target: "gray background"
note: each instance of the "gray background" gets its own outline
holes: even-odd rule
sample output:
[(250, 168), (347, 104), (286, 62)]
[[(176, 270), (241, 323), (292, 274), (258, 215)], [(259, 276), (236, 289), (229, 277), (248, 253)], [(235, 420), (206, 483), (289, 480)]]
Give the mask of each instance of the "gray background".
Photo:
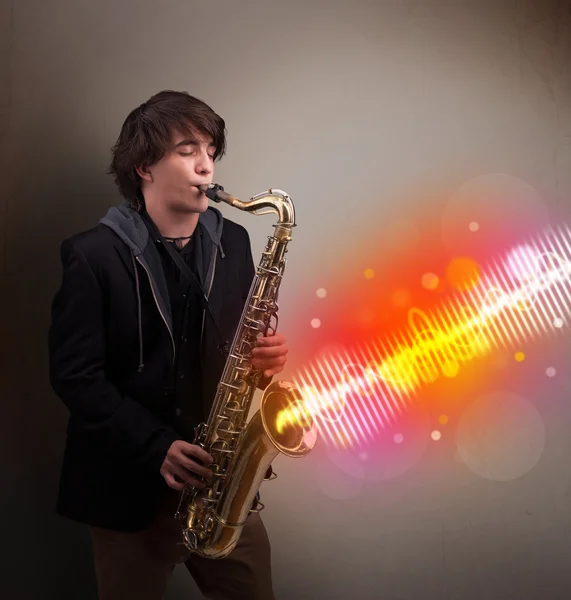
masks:
[[(439, 237), (453, 254), (458, 216), (465, 208), (454, 192), (473, 178), (510, 189), (516, 204), (491, 204), (500, 238), (517, 222), (520, 231), (569, 218), (571, 185), (571, 3), (557, 0), (233, 1), (3, 0), (0, 6), (0, 216), (2, 443), (3, 488), (2, 597), (11, 599), (92, 599), (96, 597), (88, 533), (82, 526), (55, 517), (54, 505), (67, 413), (47, 384), (46, 341), (50, 303), (60, 279), (59, 244), (64, 237), (91, 226), (118, 198), (107, 170), (109, 151), (128, 112), (160, 89), (183, 89), (204, 99), (227, 120), (230, 152), (217, 168), (216, 180), (241, 198), (273, 186), (287, 190), (296, 202), (299, 223), (280, 302), (281, 327), (291, 348), (285, 379), (301, 366), (301, 349), (318, 334), (300, 314), (321, 315), (315, 291), (371, 266), (363, 257), (374, 252), (377, 270), (414, 248), (394, 232), (422, 230), (422, 215), (429, 214), (443, 227)], [(569, 344), (567, 334), (526, 347), (526, 371), (535, 375), (531, 386), (509, 357), (494, 357), (447, 392), (443, 384), (412, 408), (406, 425), (419, 443), (390, 470), (339, 466), (322, 445), (302, 461), (276, 460), (280, 478), (264, 489), (267, 508), (263, 515), (272, 540), (277, 598), (450, 600), (571, 598), (571, 469)], [(256, 263), (273, 221), (223, 209), (225, 215), (249, 227)], [(199, 597), (185, 570), (177, 569), (168, 592), (169, 600)], [(445, 408), (451, 420), (438, 444), (429, 438), (441, 411), (440, 394), (459, 396)], [(542, 374), (551, 365), (558, 376), (548, 379)], [(488, 369), (496, 374), (483, 382), (479, 375)], [(423, 198), (418, 189), (440, 190)], [(325, 318), (321, 329), (334, 328)]]

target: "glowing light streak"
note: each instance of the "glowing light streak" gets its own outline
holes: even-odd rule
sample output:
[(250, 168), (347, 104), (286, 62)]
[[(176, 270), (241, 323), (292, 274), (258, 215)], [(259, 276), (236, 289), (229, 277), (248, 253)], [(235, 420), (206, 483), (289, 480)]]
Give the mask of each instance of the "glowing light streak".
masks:
[(500, 264), (495, 260), (481, 274), (478, 284), (461, 294), (452, 297), (430, 315), (417, 308), (409, 309), (408, 328), (380, 340), (332, 355), (303, 370), (294, 380), (302, 392), (303, 402), (294, 409), (282, 411), (277, 419), (278, 430), (310, 417), (315, 420), (326, 442), (341, 446), (356, 445), (372, 438), (388, 425), (393, 424), (400, 413), (408, 408), (413, 394), (424, 385), (432, 383), (442, 376), (451, 378), (457, 375), (462, 364), (484, 356), (499, 347), (508, 348), (552, 332), (565, 324), (562, 315), (571, 313), (571, 231), (567, 227), (553, 230), (513, 250)]

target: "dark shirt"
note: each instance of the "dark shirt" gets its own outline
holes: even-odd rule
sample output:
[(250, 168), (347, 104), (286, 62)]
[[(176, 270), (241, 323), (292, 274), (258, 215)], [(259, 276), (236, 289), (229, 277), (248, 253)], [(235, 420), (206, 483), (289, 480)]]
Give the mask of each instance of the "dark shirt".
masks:
[[(194, 441), (194, 428), (208, 416), (203, 414), (201, 401), (202, 387), (200, 368), (200, 346), (203, 312), (197, 291), (192, 286), (185, 287), (178, 267), (160, 241), (156, 242), (160, 253), (170, 298), (176, 353), (176, 360), (170, 381), (170, 395), (172, 402), (172, 424), (188, 442)], [(192, 271), (201, 285), (206, 267), (203, 263), (202, 240), (202, 227), (198, 225), (191, 239), (181, 248), (170, 242), (171, 246), (178, 252)]]

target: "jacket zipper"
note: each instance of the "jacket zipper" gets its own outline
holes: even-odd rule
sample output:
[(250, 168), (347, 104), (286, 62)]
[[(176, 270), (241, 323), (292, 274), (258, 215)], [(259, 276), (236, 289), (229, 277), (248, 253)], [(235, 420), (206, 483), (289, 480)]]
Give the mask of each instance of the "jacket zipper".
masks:
[(153, 296), (157, 307), (166, 326), (172, 343), (173, 353), (173, 365), (175, 362), (176, 348), (174, 338), (165, 316), (162, 311), (157, 298), (151, 276), (148, 270), (138, 257), (136, 257), (137, 262), (139, 262), (145, 271), (148, 277)]

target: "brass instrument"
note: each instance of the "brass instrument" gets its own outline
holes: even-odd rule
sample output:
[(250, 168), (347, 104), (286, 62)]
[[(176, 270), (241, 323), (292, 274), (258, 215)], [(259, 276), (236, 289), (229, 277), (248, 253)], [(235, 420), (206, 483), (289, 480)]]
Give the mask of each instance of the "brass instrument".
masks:
[(300, 411), (306, 416), (283, 430), (276, 426), (276, 419), (281, 410), (301, 407), (301, 393), (291, 382), (274, 381), (264, 390), (259, 409), (247, 423), (247, 417), (262, 372), (251, 366), (250, 354), (259, 335), (265, 335), (269, 327), (277, 329), (277, 297), (286, 263), (285, 256), (295, 222), (295, 208), (288, 195), (281, 190), (271, 189), (244, 202), (227, 193), (217, 183), (200, 187), (209, 198), (217, 202), (225, 202), (236, 208), (259, 215), (275, 212), (278, 218), (256, 271), (228, 356), (208, 420), (197, 427), (194, 442), (213, 456), (213, 478), (203, 489), (187, 486), (182, 490), (175, 518), (181, 522), (184, 544), (191, 552), (210, 558), (222, 558), (228, 555), (236, 545), (247, 517), (253, 509), (257, 492), (274, 458), (280, 453), (290, 457), (302, 457), (312, 450), (317, 438), (315, 426), (307, 411)]

